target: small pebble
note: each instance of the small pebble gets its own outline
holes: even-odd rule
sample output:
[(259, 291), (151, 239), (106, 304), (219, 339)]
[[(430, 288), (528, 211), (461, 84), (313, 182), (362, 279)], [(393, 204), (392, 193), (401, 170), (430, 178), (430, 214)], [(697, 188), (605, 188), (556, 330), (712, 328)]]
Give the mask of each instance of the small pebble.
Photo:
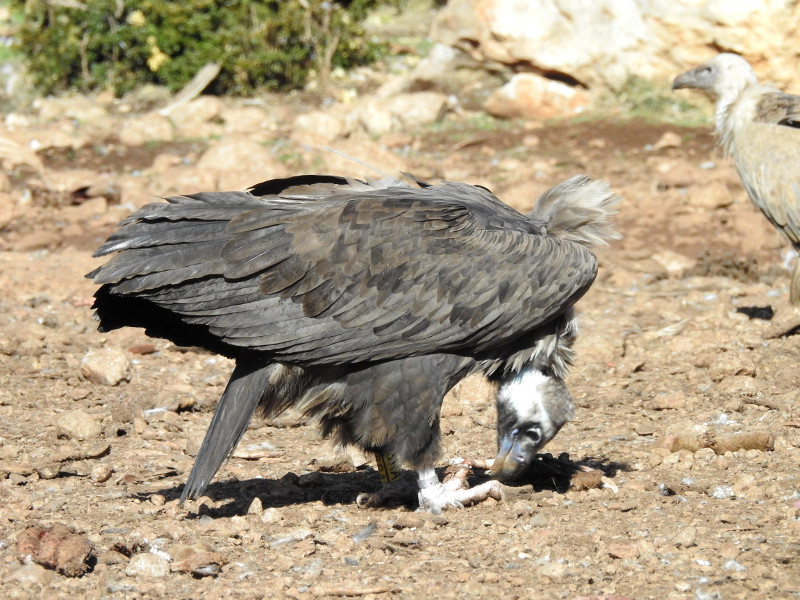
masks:
[(98, 463), (93, 467), (90, 476), (91, 483), (98, 484), (104, 483), (109, 480), (113, 472), (111, 466), (105, 463)]
[(157, 577), (165, 577), (169, 572), (169, 561), (164, 558), (151, 553), (145, 552), (133, 556), (125, 570), (126, 575), (134, 577), (138, 576)]
[(723, 566), (724, 571), (742, 572), (746, 570), (746, 569), (742, 564), (735, 560), (731, 559), (726, 562)]
[(724, 499), (733, 497), (734, 493), (733, 489), (729, 486), (716, 486), (713, 490), (711, 494), (712, 497), (718, 499)]
[(563, 563), (557, 562), (548, 562), (541, 566), (537, 570), (537, 574), (548, 578), (552, 580), (560, 580), (564, 578), (566, 574), (566, 567)]
[(697, 531), (696, 527), (690, 527), (685, 528), (672, 539), (672, 543), (677, 546), (686, 548), (691, 547), (696, 545)]
[(252, 515), (262, 515), (264, 511), (262, 502), (259, 497), (255, 497), (248, 508), (247, 514)]
[(125, 380), (129, 380), (130, 368), (130, 362), (127, 355), (122, 349), (111, 347), (91, 350), (83, 357), (81, 364), (81, 375), (90, 381), (103, 385), (114, 386)]

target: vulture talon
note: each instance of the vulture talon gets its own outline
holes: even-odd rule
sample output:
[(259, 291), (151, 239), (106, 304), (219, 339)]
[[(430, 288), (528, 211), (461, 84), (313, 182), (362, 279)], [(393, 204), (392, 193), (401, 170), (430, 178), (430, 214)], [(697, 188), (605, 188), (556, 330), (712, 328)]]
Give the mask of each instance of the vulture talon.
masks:
[[(420, 507), (436, 511), (503, 496), (496, 481), (465, 490), (467, 470), (442, 485), (431, 466), (440, 454), (440, 410), (444, 396), (459, 380), (481, 372), (497, 381), (498, 477), (512, 476), (573, 417), (573, 404), (564, 382), (573, 358), (572, 346), (577, 332), (573, 306), (593, 284), (598, 266), (592, 248), (616, 237), (611, 222), (617, 201), (605, 183), (578, 174), (544, 193), (527, 216), (504, 204), (484, 187), (452, 182), (430, 184), (412, 177), (359, 180), (328, 175), (303, 175), (263, 182), (244, 192), (210, 192), (172, 197), (143, 207), (124, 220), (94, 256), (114, 255), (87, 276), (99, 285), (93, 306), (103, 332), (131, 325), (181, 346), (198, 346), (233, 359), (237, 363), (215, 411), (180, 500), (199, 497), (243, 435), (256, 410), (271, 418), (292, 407), (318, 422), (323, 432), (341, 443), (382, 454), (388, 475), (405, 463), (418, 469)], [(388, 486), (376, 493), (358, 495), (357, 506), (381, 506), (399, 490)]]

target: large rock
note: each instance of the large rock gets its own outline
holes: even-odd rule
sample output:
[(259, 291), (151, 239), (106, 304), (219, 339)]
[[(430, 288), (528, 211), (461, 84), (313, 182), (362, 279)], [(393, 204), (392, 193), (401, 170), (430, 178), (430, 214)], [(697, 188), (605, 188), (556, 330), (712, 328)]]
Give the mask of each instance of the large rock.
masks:
[(155, 111), (134, 117), (125, 121), (122, 125), (119, 132), (120, 141), (124, 144), (130, 146), (137, 146), (142, 145), (148, 142), (159, 141), (171, 141), (174, 137), (174, 132), (172, 123), (165, 117)]
[(437, 14), (432, 27), (432, 37), (435, 41), (464, 49), (487, 62), (529, 66), (533, 71), (563, 79), (571, 78), (590, 88), (620, 87), (631, 74), (654, 80), (670, 80), (678, 73), (723, 50), (741, 53), (754, 65), (760, 76), (794, 88), (800, 88), (800, 71), (796, 68), (800, 49), (793, 42), (800, 16), (800, 2), (762, 0), (654, 0), (647, 2), (632, 0), (598, 0), (594, 2), (579, 0), (452, 0)]
[(424, 92), (401, 93), (387, 97), (371, 96), (364, 99), (353, 111), (359, 122), (370, 135), (381, 135), (390, 131), (406, 131), (436, 121), (444, 115), (448, 108), (448, 100), (446, 95), (439, 92), (426, 91)]
[(108, 113), (106, 103), (96, 97), (86, 96), (65, 96), (63, 97), (56, 97), (40, 98), (34, 101), (34, 108), (38, 109), (40, 119), (45, 122), (58, 120), (65, 117), (78, 120), (85, 123), (105, 117)]
[(217, 179), (216, 188), (222, 190), (233, 190), (242, 189), (268, 179), (284, 177), (289, 174), (286, 166), (279, 162), (272, 154), (269, 147), (245, 137), (232, 135), (225, 137), (222, 141), (208, 149), (199, 159), (196, 166), (201, 169), (214, 174)]
[(294, 122), (292, 129), (293, 134), (298, 133), (302, 135), (309, 135), (317, 137), (324, 141), (328, 141), (335, 140), (343, 133), (344, 127), (342, 120), (328, 112), (318, 110), (298, 115)]
[(184, 127), (209, 122), (219, 117), (223, 110), (223, 102), (219, 97), (205, 95), (194, 99), (171, 113), (171, 118), (176, 125), (180, 127)]
[(266, 132), (273, 131), (278, 127), (278, 120), (274, 114), (258, 106), (235, 106), (225, 108), (221, 116), (224, 123), (223, 127), (226, 133), (253, 133), (264, 136)]
[(98, 437), (102, 432), (102, 425), (95, 417), (81, 410), (77, 410), (61, 413), (56, 420), (56, 424), (60, 429), (69, 434), (70, 437), (80, 439), (88, 439)]
[(485, 108), (489, 113), (499, 117), (545, 119), (560, 115), (580, 112), (589, 102), (589, 96), (582, 88), (566, 84), (529, 73), (521, 73), (514, 76), (507, 84), (495, 91), (486, 103)]

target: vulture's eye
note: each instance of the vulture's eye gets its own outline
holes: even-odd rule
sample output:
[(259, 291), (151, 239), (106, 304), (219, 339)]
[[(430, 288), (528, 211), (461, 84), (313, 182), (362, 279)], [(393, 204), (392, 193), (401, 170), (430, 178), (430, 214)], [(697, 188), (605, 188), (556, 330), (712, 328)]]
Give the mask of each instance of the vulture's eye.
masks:
[(528, 441), (533, 444), (538, 446), (541, 441), (542, 437), (541, 429), (538, 425), (527, 428), (524, 433), (524, 434)]

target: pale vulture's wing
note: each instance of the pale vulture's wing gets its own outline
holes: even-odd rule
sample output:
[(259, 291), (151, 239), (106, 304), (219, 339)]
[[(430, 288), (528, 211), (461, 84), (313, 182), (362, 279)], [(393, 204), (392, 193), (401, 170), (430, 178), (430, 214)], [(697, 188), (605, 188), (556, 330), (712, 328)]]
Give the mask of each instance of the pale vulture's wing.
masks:
[(800, 96), (775, 91), (763, 94), (757, 105), (754, 120), (763, 123), (772, 123), (793, 128), (800, 128)]
[(749, 196), (765, 215), (786, 237), (796, 247), (800, 246), (800, 163), (797, 158), (800, 153), (800, 129), (778, 125), (757, 122), (742, 125), (737, 132), (734, 156), (737, 169)]
[[(107, 264), (88, 275), (103, 286), (98, 293), (98, 314), (111, 297), (135, 298), (163, 313), (138, 317), (151, 335), (186, 341), (235, 355), (237, 348), (264, 353), (275, 360), (309, 365), (372, 361), (444, 351), (477, 355), (505, 344), (552, 318), (576, 301), (594, 280), (597, 266), (593, 254), (583, 246), (547, 235), (541, 222), (533, 221), (506, 206), (481, 187), (452, 183), (418, 188), (395, 186), (357, 188), (341, 185), (341, 177), (317, 183), (307, 177), (308, 185), (294, 185), (292, 194), (271, 194), (285, 189), (284, 183), (273, 189), (268, 182), (253, 189), (264, 197), (242, 192), (207, 193), (169, 199), (169, 203), (150, 204), (134, 214), (98, 253), (119, 252)], [(175, 317), (204, 334), (178, 335)]]

